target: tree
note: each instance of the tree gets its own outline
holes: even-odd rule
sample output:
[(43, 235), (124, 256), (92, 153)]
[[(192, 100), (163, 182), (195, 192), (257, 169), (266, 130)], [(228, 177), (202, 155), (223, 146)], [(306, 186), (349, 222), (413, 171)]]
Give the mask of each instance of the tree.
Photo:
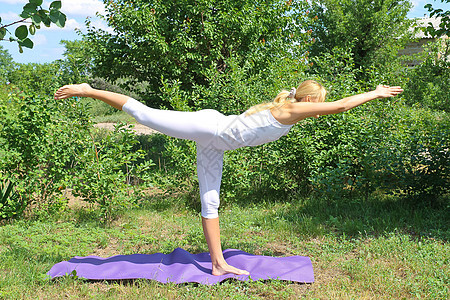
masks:
[[(31, 0), (26, 4), (24, 5), (22, 13), (20, 15), (21, 19), (8, 24), (3, 24), (0, 17), (0, 40), (3, 41), (18, 42), (19, 52), (23, 54), (23, 47), (32, 49), (34, 45), (32, 41), (28, 36), (28, 34), (35, 35), (36, 30), (40, 29), (41, 23), (48, 27), (53, 23), (60, 27), (65, 27), (66, 15), (61, 12), (60, 11), (62, 5), (60, 1), (53, 1), (49, 6), (48, 10), (42, 8), (43, 0)], [(16, 27), (13, 37), (12, 33), (7, 28), (17, 24), (23, 24)], [(9, 32), (9, 39), (5, 39), (5, 38)]]
[(68, 83), (86, 82), (90, 78), (93, 61), (91, 50), (88, 46), (87, 42), (83, 40), (76, 40), (72, 41), (62, 40), (60, 43), (64, 45), (66, 50), (63, 54), (64, 58), (63, 60), (58, 60), (57, 62), (60, 67), (59, 76), (61, 81), (67, 84)]
[[(446, 36), (450, 36), (450, 10), (445, 11), (441, 9), (434, 9), (432, 5), (433, 4), (427, 4), (423, 7), (427, 8), (430, 13), (430, 17), (432, 17), (441, 18), (440, 23), (439, 29), (435, 29), (431, 23), (429, 25), (426, 29), (425, 31), (433, 37), (438, 38), (445, 35)], [(450, 3), (450, 0), (441, 0), (442, 3), (447, 2), (445, 3)]]
[(303, 24), (307, 24), (308, 20), (305, 16), (305, 1), (268, 0), (264, 1), (236, 0), (210, 0), (144, 1), (104, 0), (108, 12), (104, 18), (108, 25), (113, 28), (114, 34), (93, 27), (88, 21), (88, 33), (83, 37), (89, 42), (94, 54), (94, 75), (112, 80), (124, 77), (129, 80), (128, 84), (140, 82), (149, 83), (145, 98), (154, 102), (161, 98), (162, 78), (167, 81), (179, 80), (182, 90), (191, 91), (195, 85), (206, 86), (208, 81), (204, 73), (212, 68), (220, 72), (227, 72), (230, 68), (228, 61), (232, 57), (240, 66), (247, 65), (253, 73), (264, 69), (273, 60), (285, 57), (299, 57), (304, 50), (303, 46), (309, 35), (303, 31)]
[(55, 62), (50, 63), (38, 64), (39, 63), (15, 64), (13, 69), (8, 72), (8, 81), (22, 91), (29, 95), (34, 95), (39, 96), (43, 95), (52, 96), (55, 90), (60, 86), (61, 82), (59, 81), (58, 74), (59, 67)]
[(407, 19), (407, 14), (411, 6), (410, 1), (406, 0), (334, 0), (313, 0), (311, 6), (310, 18), (318, 20), (311, 24), (312, 36), (316, 40), (311, 49), (311, 56), (318, 56), (325, 53), (332, 53), (333, 48), (348, 49), (353, 56), (355, 69), (367, 69), (373, 66), (388, 64), (397, 58), (397, 52), (409, 39), (408, 30), (412, 22)]
[(7, 50), (5, 50), (1, 45), (0, 47), (0, 84), (6, 84), (7, 75), (9, 71), (13, 69), (14, 65), (13, 60), (11, 56)]

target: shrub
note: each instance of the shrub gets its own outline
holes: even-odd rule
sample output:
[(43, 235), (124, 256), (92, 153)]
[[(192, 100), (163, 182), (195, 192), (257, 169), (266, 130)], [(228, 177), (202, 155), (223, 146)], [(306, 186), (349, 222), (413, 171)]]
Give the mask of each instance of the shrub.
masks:
[(5, 180), (2, 182), (0, 182), (0, 219), (7, 219), (21, 216), (27, 205), (27, 204), (14, 189), (14, 185), (10, 180)]
[(428, 46), (425, 50), (422, 57), (423, 61), (421, 64), (410, 70), (408, 70), (407, 75), (409, 79), (405, 87), (404, 97), (407, 103), (416, 107), (427, 107), (436, 110), (444, 111), (448, 113), (450, 110), (450, 70), (450, 61), (448, 58), (450, 46), (450, 40), (446, 40), (444, 44), (440, 41), (428, 44)]
[(105, 220), (111, 217), (121, 208), (130, 204), (130, 188), (131, 178), (143, 177), (142, 173), (151, 165), (151, 161), (137, 165), (136, 160), (143, 155), (140, 151), (130, 151), (136, 141), (133, 134), (121, 125), (113, 133), (95, 138), (87, 104), (74, 98), (56, 101), (50, 98), (11, 93), (9, 100), (0, 103), (0, 179), (9, 178), (16, 183), (16, 191), (25, 203), (34, 203), (37, 209), (59, 209), (64, 203), (60, 191), (66, 188), (74, 188), (73, 194), (82, 196), (85, 201), (98, 204)]
[(2, 155), (0, 161), (0, 168), (4, 177), (13, 179), (17, 184), (16, 188), (19, 194), (29, 203), (33, 201), (39, 206), (51, 203), (56, 199), (58, 192), (66, 186), (70, 178), (68, 170), (74, 162), (74, 155), (82, 145), (81, 141), (83, 134), (87, 132), (89, 127), (89, 120), (80, 104), (74, 100), (67, 100), (59, 103), (50, 99), (39, 97), (22, 96), (12, 93), (8, 103), (0, 106), (1, 125), (0, 140), (1, 148), (6, 155)]
[[(412, 196), (417, 199), (436, 198), (448, 192), (448, 151), (445, 145), (445, 138), (448, 134), (448, 119), (445, 114), (437, 115), (426, 109), (412, 108), (404, 104), (402, 98), (380, 99), (344, 113), (303, 120), (292, 129), (289, 135), (271, 143), (257, 147), (225, 152), (221, 201), (238, 201), (250, 195), (270, 195), (272, 191), (282, 192), (281, 198), (290, 193), (317, 193), (321, 196), (337, 199), (363, 195), (367, 198), (375, 190)], [(269, 95), (274, 95), (287, 84), (296, 85), (300, 77), (307, 77), (302, 71), (305, 67), (299, 64), (299, 73), (294, 73), (295, 63), (289, 62), (283, 66), (275, 64), (269, 69), (273, 72), (248, 76), (244, 68), (234, 67), (232, 61), (228, 64), (233, 73), (210, 73), (210, 88), (197, 88), (198, 93), (187, 95), (177, 88), (177, 83), (165, 83), (165, 90), (174, 108), (182, 110), (191, 110), (190, 101), (195, 103), (196, 108), (217, 108), (227, 114), (240, 113), (251, 105), (261, 101), (261, 95), (269, 100)], [(310, 70), (312, 77), (318, 78), (330, 90), (329, 99), (335, 100), (360, 92), (370, 83), (357, 83), (352, 64), (352, 56), (336, 48), (332, 53), (313, 59), (313, 65)], [(167, 138), (162, 159), (173, 172), (165, 173), (180, 187), (186, 188), (192, 192), (196, 188), (194, 143)], [(374, 69), (373, 81), (383, 77)]]
[(64, 84), (59, 80), (58, 75), (59, 67), (57, 63), (47, 63), (43, 64), (31, 63), (27, 64), (16, 64), (7, 74), (8, 81), (21, 91), (26, 93), (28, 96), (37, 95), (51, 97), (56, 88)]
[(448, 146), (448, 137), (450, 133), (450, 121), (447, 115), (436, 113), (426, 109), (412, 108), (405, 105), (397, 105), (396, 110), (385, 115), (392, 123), (390, 130), (386, 132), (378, 150), (371, 155), (373, 160), (376, 164), (378, 182), (386, 191), (400, 193), (420, 201), (434, 201), (449, 192), (450, 182), (450, 152)]
[(137, 165), (136, 161), (143, 156), (143, 150), (132, 151), (133, 145), (137, 143), (129, 126), (119, 122), (115, 127), (115, 131), (96, 138), (92, 134), (90, 140), (86, 140), (83, 148), (76, 154), (76, 164), (72, 171), (75, 177), (71, 180), (74, 196), (81, 196), (84, 201), (98, 204), (100, 208), (103, 221), (108, 221), (115, 217), (120, 212), (122, 208), (126, 208), (133, 204), (134, 199), (132, 196), (131, 177), (138, 177), (152, 165), (152, 161), (149, 160), (142, 164)]

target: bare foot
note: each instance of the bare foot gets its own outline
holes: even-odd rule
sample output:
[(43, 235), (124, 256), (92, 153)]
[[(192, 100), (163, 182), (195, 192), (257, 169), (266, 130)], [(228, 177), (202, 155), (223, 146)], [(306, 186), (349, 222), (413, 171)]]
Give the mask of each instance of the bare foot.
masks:
[(88, 92), (88, 91), (92, 89), (87, 83), (83, 83), (83, 84), (70, 85), (66, 85), (58, 89), (53, 97), (57, 100), (63, 99), (76, 96), (86, 96)]
[(221, 265), (213, 265), (212, 271), (212, 275), (218, 276), (221, 275), (229, 274), (229, 273), (237, 275), (249, 275), (251, 274), (247, 271), (239, 269), (229, 265), (226, 263), (225, 263)]

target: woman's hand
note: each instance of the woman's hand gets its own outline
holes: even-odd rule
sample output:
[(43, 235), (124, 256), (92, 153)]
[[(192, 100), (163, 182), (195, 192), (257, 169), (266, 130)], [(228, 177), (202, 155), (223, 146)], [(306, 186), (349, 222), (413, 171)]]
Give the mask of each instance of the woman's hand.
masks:
[(395, 96), (403, 92), (403, 89), (399, 86), (398, 86), (378, 85), (375, 91), (376, 94), (378, 98), (386, 98)]

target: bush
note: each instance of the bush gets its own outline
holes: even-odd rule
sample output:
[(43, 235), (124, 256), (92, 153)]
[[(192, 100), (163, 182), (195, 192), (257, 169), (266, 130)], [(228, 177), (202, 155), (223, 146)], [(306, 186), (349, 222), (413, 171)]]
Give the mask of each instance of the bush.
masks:
[(0, 219), (7, 219), (15, 217), (21, 216), (27, 205), (27, 204), (14, 189), (14, 185), (10, 180), (5, 180), (2, 182), (0, 182)]
[(448, 113), (450, 110), (450, 61), (448, 58), (450, 46), (450, 40), (446, 40), (444, 45), (440, 40), (429, 44), (422, 56), (423, 62), (406, 73), (409, 79), (405, 87), (404, 97), (407, 103), (416, 107), (427, 107), (431, 109), (444, 111)]
[[(435, 199), (448, 192), (448, 151), (445, 145), (445, 138), (448, 134), (448, 119), (445, 114), (436, 114), (426, 109), (411, 108), (403, 103), (402, 98), (377, 100), (345, 113), (304, 120), (294, 126), (289, 135), (271, 143), (257, 147), (241, 149), (225, 152), (222, 182), (222, 202), (235, 202), (252, 196), (270, 195), (274, 191), (287, 195), (291, 193), (316, 193), (325, 197), (339, 199), (343, 197), (363, 196), (367, 198), (374, 190), (405, 195), (419, 199)], [(197, 87), (196, 93), (187, 95), (178, 88), (176, 83), (165, 82), (164, 89), (174, 108), (180, 110), (192, 110), (190, 103), (194, 103), (196, 108), (215, 108), (227, 114), (237, 114), (254, 104), (261, 102), (261, 98), (269, 99), (288, 84), (295, 86), (301, 78), (308, 78), (303, 71), (306, 66), (292, 62), (267, 66), (272, 72), (249, 76), (244, 68), (236, 67), (231, 60), (228, 64), (233, 71), (228, 73), (215, 73), (213, 69), (209, 76), (209, 88)], [(370, 83), (358, 83), (354, 73), (352, 56), (339, 48), (330, 53), (313, 59), (309, 77), (318, 78), (329, 90), (329, 100), (335, 100), (361, 92)], [(161, 174), (180, 187), (185, 188), (192, 193), (197, 187), (195, 172), (195, 143), (162, 137), (166, 141), (164, 151), (159, 160), (165, 163), (169, 172)], [(373, 82), (383, 77), (374, 69)]]
[(58, 75), (59, 67), (57, 63), (47, 63), (43, 64), (31, 63), (26, 64), (15, 64), (14, 68), (9, 71), (7, 75), (8, 81), (20, 90), (30, 96), (34, 95), (37, 96), (43, 96), (52, 97), (55, 89), (66, 83), (60, 82)]
[(99, 204), (102, 220), (108, 221), (117, 216), (121, 209), (126, 208), (134, 204), (132, 194), (132, 178), (140, 178), (141, 174), (149, 168), (152, 164), (151, 160), (138, 165), (136, 161), (143, 156), (143, 150), (131, 151), (134, 144), (138, 143), (129, 127), (121, 123), (115, 126), (115, 131), (107, 134), (106, 136), (98, 136), (90, 135), (91, 139), (86, 141), (85, 146), (76, 154), (76, 164), (72, 171), (75, 177), (71, 180), (74, 196), (80, 196), (87, 202)]
[(392, 123), (392, 128), (384, 134), (384, 138), (378, 150), (372, 154), (373, 160), (376, 164), (378, 182), (386, 191), (402, 194), (420, 201), (434, 201), (442, 195), (448, 194), (450, 190), (450, 152), (448, 146), (448, 137), (450, 133), (450, 120), (446, 114), (439, 114), (426, 109), (411, 108), (405, 105), (397, 105), (395, 110), (385, 115)]
[(1, 148), (6, 155), (2, 155), (0, 161), (1, 176), (13, 179), (17, 184), (16, 188), (20, 195), (29, 203), (34, 202), (39, 206), (55, 203), (59, 191), (68, 185), (70, 178), (69, 169), (74, 163), (74, 155), (82, 146), (82, 137), (89, 129), (89, 118), (84, 114), (84, 110), (76, 100), (68, 100), (58, 103), (50, 98), (22, 96), (12, 93), (8, 103), (0, 106), (1, 125), (0, 140)]
[(132, 133), (122, 126), (117, 127), (116, 132), (100, 137), (94, 138), (92, 125), (87, 104), (74, 98), (57, 101), (51, 98), (25, 95), (12, 92), (8, 100), (3, 99), (0, 103), (0, 179), (9, 178), (16, 183), (16, 191), (27, 204), (34, 203), (37, 209), (54, 210), (64, 205), (61, 192), (67, 188), (74, 188), (73, 194), (82, 196), (84, 200), (98, 204), (105, 220), (113, 216), (112, 212), (130, 204), (130, 188), (131, 178), (138, 178), (152, 162), (137, 165), (136, 160), (143, 154), (139, 151), (133, 153), (131, 149), (136, 142)]

